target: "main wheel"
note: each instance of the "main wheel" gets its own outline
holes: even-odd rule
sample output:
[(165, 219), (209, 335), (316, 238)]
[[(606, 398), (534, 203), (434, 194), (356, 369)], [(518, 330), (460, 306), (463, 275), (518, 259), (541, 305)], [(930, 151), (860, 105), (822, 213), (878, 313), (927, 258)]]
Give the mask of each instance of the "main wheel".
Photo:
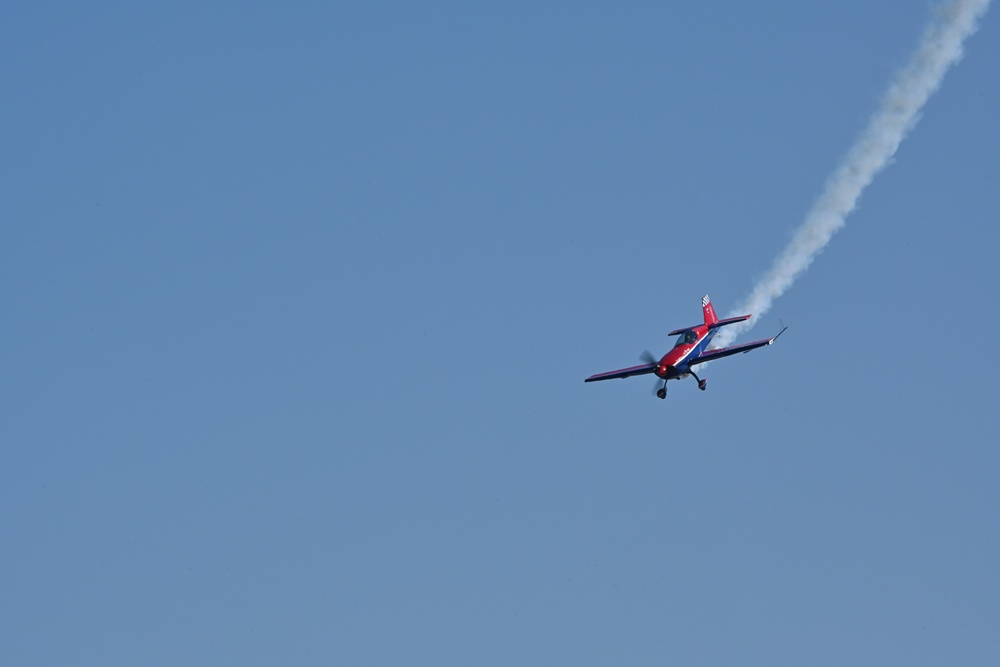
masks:
[(700, 379), (698, 383), (699, 389), (703, 391), (706, 390), (707, 386), (707, 379)]
[(665, 387), (657, 390), (656, 394), (658, 398), (663, 399), (667, 398), (666, 397), (666, 389)]

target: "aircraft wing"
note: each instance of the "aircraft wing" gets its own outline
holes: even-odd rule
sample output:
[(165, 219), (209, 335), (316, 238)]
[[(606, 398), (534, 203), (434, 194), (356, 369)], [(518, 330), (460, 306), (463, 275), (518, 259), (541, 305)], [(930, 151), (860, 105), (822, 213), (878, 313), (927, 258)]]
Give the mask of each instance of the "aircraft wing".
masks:
[(754, 349), (772, 344), (785, 330), (784, 328), (777, 335), (771, 338), (731, 346), (707, 351), (702, 353), (699, 357), (689, 362), (691, 366), (722, 358), (736, 354), (748, 352)]
[(657, 365), (650, 363), (623, 369), (595, 374), (585, 379), (585, 382), (624, 378), (652, 373)]

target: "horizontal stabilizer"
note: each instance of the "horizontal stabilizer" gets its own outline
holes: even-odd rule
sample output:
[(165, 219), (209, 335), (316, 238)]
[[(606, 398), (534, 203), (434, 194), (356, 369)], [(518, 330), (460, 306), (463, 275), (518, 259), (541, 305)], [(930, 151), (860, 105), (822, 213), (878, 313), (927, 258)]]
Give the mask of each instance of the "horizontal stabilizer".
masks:
[(745, 321), (749, 319), (752, 315), (745, 315), (741, 316), (723, 319), (709, 325), (709, 328), (712, 329), (718, 328), (723, 326)]
[(678, 335), (695, 329), (704, 325), (694, 325), (694, 326), (678, 329), (670, 332), (666, 335), (671, 336)]

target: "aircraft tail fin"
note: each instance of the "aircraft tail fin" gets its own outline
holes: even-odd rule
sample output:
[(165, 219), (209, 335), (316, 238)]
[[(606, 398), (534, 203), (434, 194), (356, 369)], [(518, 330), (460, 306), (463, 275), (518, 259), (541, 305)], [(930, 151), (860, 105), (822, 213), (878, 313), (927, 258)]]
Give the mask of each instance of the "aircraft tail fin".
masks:
[(710, 326), (717, 323), (719, 321), (708, 295), (704, 295), (702, 298), (702, 305), (704, 316), (704, 323)]

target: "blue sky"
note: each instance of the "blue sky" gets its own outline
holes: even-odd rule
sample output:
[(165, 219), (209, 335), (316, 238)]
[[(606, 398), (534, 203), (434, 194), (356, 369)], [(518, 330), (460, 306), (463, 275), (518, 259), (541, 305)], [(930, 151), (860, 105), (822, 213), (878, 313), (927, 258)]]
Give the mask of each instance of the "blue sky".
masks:
[(638, 664), (991, 664), (1000, 659), (998, 353), (989, 336), (997, 327), (1000, 23), (990, 12), (909, 138), (814, 265), (748, 336), (760, 337), (790, 326), (778, 345), (710, 365), (707, 392), (680, 381), (658, 402), (646, 377), (584, 386), (584, 376), (635, 363), (641, 350), (666, 351), (666, 331), (699, 322), (702, 293), (727, 314), (781, 250), (916, 45), (931, 12), (924, 3), (851, 1), (832, 3), (447, 3), (82, 5), (15, 6), (0, 29), (0, 70), (4, 84), (0, 252), (3, 364), (0, 382), (0, 663), (21, 665)]

